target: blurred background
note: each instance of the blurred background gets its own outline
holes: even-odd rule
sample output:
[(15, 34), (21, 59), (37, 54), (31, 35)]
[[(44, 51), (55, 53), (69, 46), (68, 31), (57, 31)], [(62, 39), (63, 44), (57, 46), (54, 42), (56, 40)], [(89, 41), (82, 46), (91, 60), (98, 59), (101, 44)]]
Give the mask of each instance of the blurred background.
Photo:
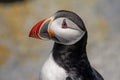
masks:
[(103, 76), (105, 80), (119, 80), (120, 78), (120, 25), (120, 0), (0, 0), (0, 80), (39, 80), (39, 75), (41, 67), (44, 62), (47, 58), (48, 57), (53, 45), (53, 41), (43, 41), (31, 38), (28, 37), (29, 32), (33, 25), (37, 22), (43, 18), (48, 17), (55, 13), (57, 10), (64, 9), (73, 11), (77, 13), (82, 18), (85, 23), (89, 35), (88, 40), (88, 44), (87, 48), (88, 56), (92, 66), (98, 70)]

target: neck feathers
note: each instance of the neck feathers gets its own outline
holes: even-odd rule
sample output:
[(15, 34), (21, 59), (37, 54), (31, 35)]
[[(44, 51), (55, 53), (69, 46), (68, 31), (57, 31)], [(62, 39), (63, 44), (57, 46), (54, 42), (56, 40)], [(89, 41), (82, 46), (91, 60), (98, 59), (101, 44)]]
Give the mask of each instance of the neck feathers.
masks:
[[(89, 77), (93, 76), (92, 73), (92, 69), (88, 60), (86, 52), (87, 36), (87, 32), (82, 39), (75, 44), (71, 45), (66, 45), (55, 43), (53, 49), (53, 57), (57, 64), (65, 69), (69, 76), (70, 76), (76, 80), (78, 80), (74, 78), (79, 78), (79, 77), (83, 78), (85, 77)], [(90, 77), (89, 80), (91, 80)]]

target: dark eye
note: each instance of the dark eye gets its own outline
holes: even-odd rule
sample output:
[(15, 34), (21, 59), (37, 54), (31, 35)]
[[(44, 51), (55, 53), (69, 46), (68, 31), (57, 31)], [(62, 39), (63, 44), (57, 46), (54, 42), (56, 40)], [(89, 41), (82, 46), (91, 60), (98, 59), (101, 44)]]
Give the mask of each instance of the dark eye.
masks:
[(66, 19), (64, 19), (62, 23), (62, 28), (67, 28), (67, 26)]

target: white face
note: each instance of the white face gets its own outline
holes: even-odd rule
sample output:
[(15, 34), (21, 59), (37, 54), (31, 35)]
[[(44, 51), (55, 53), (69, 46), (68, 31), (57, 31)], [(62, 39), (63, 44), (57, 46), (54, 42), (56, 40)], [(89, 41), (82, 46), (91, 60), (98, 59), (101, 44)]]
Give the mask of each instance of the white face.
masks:
[(59, 41), (55, 40), (58, 44), (59, 43), (66, 45), (70, 45), (74, 44), (78, 41), (84, 36), (85, 32), (86, 31), (81, 30), (76, 24), (67, 18), (63, 17), (62, 18), (58, 18), (53, 21), (49, 27), (49, 29), (51, 29), (55, 34), (55, 36), (58, 40)]

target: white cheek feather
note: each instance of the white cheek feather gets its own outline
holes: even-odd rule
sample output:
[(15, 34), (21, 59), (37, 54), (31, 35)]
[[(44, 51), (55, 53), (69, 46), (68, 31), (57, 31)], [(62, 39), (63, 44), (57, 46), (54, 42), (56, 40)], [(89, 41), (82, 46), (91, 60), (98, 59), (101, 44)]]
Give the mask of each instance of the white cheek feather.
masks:
[(61, 67), (57, 65), (53, 59), (52, 55), (50, 55), (49, 59), (46, 61), (41, 71), (41, 75), (39, 76), (41, 76), (41, 80), (66, 80), (67, 75), (65, 70)]
[[(84, 36), (85, 32), (82, 30), (74, 23), (73, 22), (66, 18), (60, 18), (52, 22), (51, 27), (50, 27), (54, 32), (56, 36), (56, 37), (60, 37), (59, 39), (60, 41), (60, 38), (62, 39), (60, 43), (67, 44), (65, 45), (70, 45), (76, 43), (78, 41)], [(63, 25), (61, 25), (63, 21), (63, 19), (66, 19), (66, 21), (68, 28), (65, 28), (65, 29), (61, 27)]]

